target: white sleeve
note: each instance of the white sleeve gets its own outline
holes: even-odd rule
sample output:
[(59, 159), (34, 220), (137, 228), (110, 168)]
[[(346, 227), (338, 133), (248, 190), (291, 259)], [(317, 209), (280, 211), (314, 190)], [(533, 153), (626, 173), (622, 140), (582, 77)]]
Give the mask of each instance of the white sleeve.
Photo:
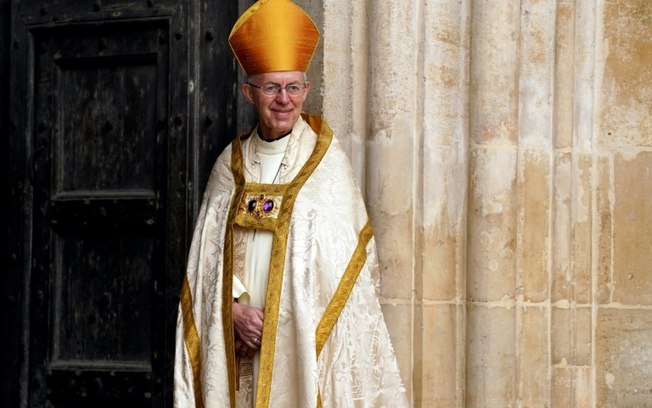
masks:
[(243, 294), (247, 293), (247, 290), (243, 283), (242, 283), (238, 277), (234, 276), (233, 277), (233, 286), (232, 290), (233, 294), (233, 298), (240, 298)]

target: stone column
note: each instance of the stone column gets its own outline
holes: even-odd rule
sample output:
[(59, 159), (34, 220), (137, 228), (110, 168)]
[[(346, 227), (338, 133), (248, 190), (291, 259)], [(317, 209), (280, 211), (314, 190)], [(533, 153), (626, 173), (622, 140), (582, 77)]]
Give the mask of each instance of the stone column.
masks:
[(417, 229), (414, 222), (418, 199), (416, 175), (420, 164), (419, 151), (421, 135), (417, 126), (418, 106), (414, 95), (419, 89), (416, 65), (418, 54), (418, 43), (416, 33), (418, 11), (416, 2), (407, 2), (400, 0), (367, 2), (369, 28), (369, 56), (368, 65), (366, 165), (365, 186), (366, 200), (375, 231), (379, 254), (381, 289), (383, 308), (398, 357), (403, 377), (412, 399), (414, 326), (415, 269), (417, 249)]
[(593, 316), (592, 263), (591, 259), (593, 224), (592, 218), (593, 140), (594, 90), (596, 14), (596, 2), (588, 0), (578, 1), (560, 1), (557, 6), (555, 75), (553, 204), (552, 209), (552, 242), (550, 298), (551, 306), (550, 348), (551, 354), (551, 402), (553, 406), (567, 406), (573, 408), (595, 407), (595, 400), (591, 389), (592, 379)]
[(466, 334), (466, 251), (468, 163), (468, 98), (470, 21), (470, 1), (427, 0), (420, 3), (417, 22), (418, 55), (416, 60), (417, 90), (413, 93), (418, 105), (417, 124), (417, 150), (414, 169), (415, 185), (415, 282), (414, 379), (415, 407), (464, 407)]
[(519, 13), (518, 72), (518, 141), (516, 203), (517, 207), (515, 236), (516, 248), (515, 282), (516, 296), (515, 320), (516, 328), (516, 393), (517, 406), (530, 407), (541, 407), (550, 406), (550, 278), (553, 193), (553, 131), (555, 64), (555, 25), (557, 0), (521, 0)]
[(323, 75), (324, 113), (340, 142), (349, 154), (361, 189), (365, 191), (367, 123), (368, 102), (367, 97), (369, 76), (368, 65), (369, 44), (368, 39), (369, 31), (366, 2), (332, 2), (324, 4), (324, 26), (322, 40), (324, 52)]
[(466, 385), (466, 403), (468, 407), (500, 406), (508, 407), (516, 396), (517, 349), (516, 300), (520, 293), (517, 287), (517, 275), (518, 159), (519, 59), (518, 46), (520, 27), (519, 2), (497, 2), (480, 0), (472, 2), (471, 21), (470, 92), (470, 156), (468, 229), (467, 292), (468, 299)]

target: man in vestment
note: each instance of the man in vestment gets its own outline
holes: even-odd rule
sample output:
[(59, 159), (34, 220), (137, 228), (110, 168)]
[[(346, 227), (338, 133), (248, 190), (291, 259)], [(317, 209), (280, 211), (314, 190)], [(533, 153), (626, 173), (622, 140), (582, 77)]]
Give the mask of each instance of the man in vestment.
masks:
[(217, 159), (208, 183), (194, 233), (182, 289), (177, 325), (174, 392), (174, 407), (244, 407), (248, 408), (325, 407), (409, 407), (377, 295), (378, 269), (375, 242), (363, 199), (354, 179), (348, 158), (323, 118), (301, 113), (311, 85), (305, 74), (319, 40), (319, 32), (310, 17), (290, 0), (260, 0), (243, 14), (233, 28), (228, 42), (248, 78), (241, 91), (257, 111), (259, 122), (252, 132), (236, 138)]

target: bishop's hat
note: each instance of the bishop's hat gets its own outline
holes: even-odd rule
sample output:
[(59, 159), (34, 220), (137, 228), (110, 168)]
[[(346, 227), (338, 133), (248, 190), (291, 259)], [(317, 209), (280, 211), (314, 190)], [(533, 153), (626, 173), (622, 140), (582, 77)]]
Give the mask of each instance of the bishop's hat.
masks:
[(310, 17), (298, 6), (290, 0), (259, 0), (241, 15), (232, 29), (229, 39), (229, 43), (238, 61), (247, 75), (252, 75), (269, 72), (284, 71), (306, 71), (314, 54), (320, 37), (318, 29)]

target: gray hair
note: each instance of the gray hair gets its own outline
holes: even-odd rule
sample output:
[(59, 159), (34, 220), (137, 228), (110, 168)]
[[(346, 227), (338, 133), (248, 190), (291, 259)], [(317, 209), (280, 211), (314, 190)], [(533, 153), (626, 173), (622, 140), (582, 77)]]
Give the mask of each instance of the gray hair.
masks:
[[(248, 75), (246, 78), (246, 82), (254, 82), (254, 81), (260, 74), (254, 74), (252, 75)], [(302, 72), (303, 80), (303, 82), (308, 82), (308, 77), (306, 72)]]

